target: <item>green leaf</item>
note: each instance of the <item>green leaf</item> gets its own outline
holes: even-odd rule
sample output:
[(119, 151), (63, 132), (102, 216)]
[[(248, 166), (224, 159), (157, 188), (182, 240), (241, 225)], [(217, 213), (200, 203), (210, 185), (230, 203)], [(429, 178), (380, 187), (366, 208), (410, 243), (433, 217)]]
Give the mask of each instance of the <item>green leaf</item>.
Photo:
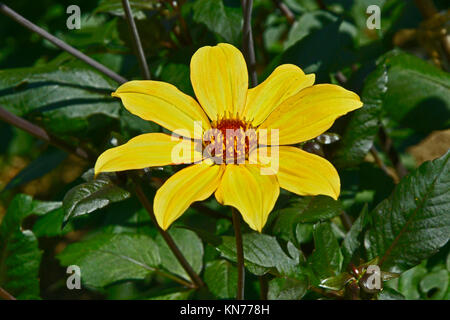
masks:
[(277, 278), (273, 279), (269, 282), (268, 289), (268, 300), (300, 300), (304, 295), (308, 287), (308, 282), (305, 276), (302, 280), (290, 278)]
[(124, 200), (130, 197), (130, 193), (118, 186), (113, 182), (108, 174), (101, 174), (95, 179), (76, 186), (67, 192), (63, 200), (63, 206), (65, 214), (64, 219), (65, 224), (68, 220), (82, 215), (87, 214), (104, 207), (112, 203)]
[(180, 291), (168, 293), (149, 298), (149, 300), (189, 300), (192, 294), (193, 294), (193, 290), (188, 290), (186, 291)]
[[(318, 11), (305, 12), (295, 21), (294, 25), (290, 28), (287, 40), (285, 41), (284, 46), (285, 50), (292, 46), (297, 42), (318, 30), (322, 29), (327, 25), (334, 22), (337, 20), (336, 16), (326, 11), (316, 10)], [(347, 31), (352, 37), (355, 32), (355, 27), (347, 22), (343, 22), (342, 31)]]
[(41, 204), (39, 208), (35, 209), (36, 205), (30, 196), (26, 195), (18, 195), (13, 198), (10, 204), (0, 226), (0, 286), (18, 299), (40, 299), (39, 276), (39, 268), (42, 254), (38, 246), (38, 242), (34, 234), (29, 230), (22, 230), (22, 220), (26, 217), (34, 213), (42, 213), (45, 206)]
[(236, 267), (229, 262), (225, 260), (216, 260), (208, 263), (206, 266), (204, 274), (204, 279), (210, 291), (217, 297), (223, 299), (231, 299), (235, 298), (237, 289), (237, 283), (238, 275)]
[(340, 274), (339, 275), (328, 278), (325, 279), (320, 282), (320, 287), (331, 290), (338, 291), (344, 288), (346, 284), (354, 278), (352, 275), (346, 272), (344, 272)]
[(145, 235), (121, 233), (123, 234), (100, 234), (88, 240), (75, 243), (70, 245), (61, 253), (57, 257), (63, 266), (75, 265), (79, 266), (81, 270), (81, 279), (87, 286), (98, 287), (103, 287), (112, 283), (123, 280), (140, 280), (144, 279), (159, 266), (161, 261), (158, 247), (153, 239)]
[(378, 300), (404, 300), (405, 298), (401, 293), (391, 288), (387, 287), (380, 292), (378, 296)]
[(432, 255), (448, 242), (450, 231), (450, 194), (447, 189), (450, 184), (450, 174), (449, 165), (450, 151), (443, 156), (435, 160), (426, 162), (411, 174), (401, 180), (390, 197), (379, 204), (371, 214), (373, 222), (365, 237), (365, 246), (371, 258), (378, 256), (383, 270), (398, 272), (404, 271), (420, 263), (421, 260), (426, 259)]
[(398, 281), (398, 290), (404, 295), (406, 299), (411, 300), (417, 300), (421, 298), (421, 295), (419, 289), (419, 284), (421, 280), (428, 272), (426, 268), (422, 264), (403, 272)]
[(444, 299), (445, 295), (446, 295), (449, 283), (449, 273), (446, 269), (441, 269), (430, 273), (424, 276), (420, 282), (420, 289), (424, 294), (428, 298), (434, 300), (440, 300)]
[(60, 236), (68, 233), (69, 232), (74, 230), (71, 224), (67, 224), (64, 228), (60, 228), (63, 224), (64, 218), (64, 210), (61, 206), (60, 208), (54, 210), (47, 213), (38, 219), (33, 226), (33, 233), (39, 238), (44, 236), (47, 237), (51, 237)]
[(343, 258), (339, 245), (335, 237), (330, 223), (326, 222), (324, 223), (319, 223), (314, 226), (314, 234), (313, 232), (315, 249), (310, 258), (310, 263), (316, 275), (321, 279), (323, 279), (337, 275), (341, 270)]
[(372, 146), (381, 124), (381, 120), (383, 100), (385, 94), (387, 90), (387, 86), (388, 78), (387, 71), (384, 65), (381, 65), (366, 78), (364, 88), (361, 95), (361, 98), (364, 104), (362, 108), (353, 112), (349, 121), (333, 155), (333, 164), (339, 167), (350, 167), (355, 166), (362, 162)]
[[(141, 19), (145, 18), (144, 10), (151, 10), (157, 8), (158, 0), (132, 0), (129, 1), (133, 17), (137, 19)], [(94, 13), (101, 12), (107, 12), (119, 16), (124, 16), (123, 4), (121, 0), (101, 0), (97, 8)]]
[(302, 243), (309, 239), (308, 235), (313, 226), (305, 223), (313, 223), (330, 219), (341, 214), (343, 208), (340, 202), (326, 196), (316, 196), (314, 197), (302, 197), (292, 202), (291, 207), (280, 210), (274, 223), (273, 232), (276, 235), (287, 241)]
[[(265, 234), (250, 233), (243, 235), (243, 240), (244, 262), (249, 271), (257, 275), (261, 275), (268, 272), (272, 268), (276, 269), (278, 273), (285, 275), (289, 275), (295, 272), (295, 269), (299, 262), (298, 257), (291, 257), (286, 254), (281, 247), (276, 238)], [(225, 258), (236, 261), (236, 246), (234, 237), (224, 236), (223, 238), (223, 243), (217, 248)]]
[(219, 0), (215, 1), (205, 0), (197, 0), (193, 6), (193, 20), (199, 23), (205, 24), (209, 30), (221, 36), (226, 42), (237, 44), (241, 33), (243, 20), (241, 7), (239, 1), (229, 0)]
[[(196, 273), (200, 273), (203, 266), (203, 259), (204, 249), (203, 244), (199, 237), (193, 232), (189, 230), (176, 228), (172, 228), (169, 232), (176, 244)], [(158, 234), (156, 241), (159, 248), (161, 259), (161, 264), (166, 270), (187, 280), (191, 279), (174, 255), (162, 237)]]
[(302, 223), (315, 223), (321, 221), (328, 220), (334, 217), (339, 215), (343, 210), (342, 204), (340, 202), (333, 199), (331, 197), (319, 195), (320, 196), (306, 197), (302, 197), (297, 200), (293, 202), (293, 206), (292, 210), (296, 210), (298, 217), (298, 221)]
[(450, 74), (445, 72), (415, 56), (395, 50), (386, 55), (382, 65), (388, 70), (387, 75), (388, 79), (386, 92), (383, 101), (383, 108), (392, 119), (407, 127), (423, 133), (429, 133), (436, 130), (446, 129), (450, 127)]
[(53, 134), (64, 137), (69, 135), (81, 138), (92, 138), (93, 133), (104, 134), (104, 129), (110, 127), (118, 120), (119, 103), (110, 96), (111, 92), (115, 90), (117, 84), (94, 70), (87, 67), (79, 62), (71, 62), (63, 64), (49, 63), (44, 66), (15, 69), (0, 70), (0, 104), (10, 111), (19, 116), (27, 119), (42, 126)]
[(361, 247), (362, 241), (361, 236), (362, 232), (368, 221), (367, 214), (368, 216), (368, 205), (366, 204), (361, 212), (359, 216), (352, 225), (348, 233), (347, 233), (341, 246), (342, 252), (344, 259), (343, 266), (347, 266), (350, 262), (353, 256), (357, 250)]
[(179, 89), (185, 93), (191, 96), (195, 96), (191, 83), (190, 78), (190, 69), (188, 65), (180, 63), (168, 63), (164, 65), (161, 71), (160, 77), (161, 81), (164, 81), (176, 86)]
[(34, 180), (39, 178), (43, 176), (52, 170), (56, 167), (67, 157), (66, 153), (57, 149), (51, 148), (45, 152), (36, 159), (29, 164), (16, 175), (6, 186), (4, 190), (8, 190), (17, 187)]
[[(310, 33), (296, 42), (291, 46), (280, 56), (273, 62), (272, 67), (285, 63), (292, 63), (302, 68), (307, 73), (315, 73), (317, 82), (329, 81), (329, 73), (341, 69), (353, 61), (354, 57), (350, 50), (353, 46), (353, 42), (352, 38), (355, 32), (354, 26), (335, 17), (327, 19), (323, 27)], [(322, 40), (327, 38), (327, 41)]]

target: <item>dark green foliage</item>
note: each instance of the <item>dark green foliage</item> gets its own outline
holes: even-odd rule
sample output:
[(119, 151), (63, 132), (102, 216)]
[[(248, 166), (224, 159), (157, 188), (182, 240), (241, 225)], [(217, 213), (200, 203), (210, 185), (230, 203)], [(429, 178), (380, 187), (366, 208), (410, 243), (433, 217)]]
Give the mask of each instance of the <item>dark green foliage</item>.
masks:
[[(340, 118), (325, 134), (297, 146), (328, 159), (338, 170), (341, 188), (338, 201), (326, 196), (299, 196), (283, 190), (261, 233), (255, 232), (242, 222), (246, 299), (258, 299), (265, 294), (268, 299), (419, 299), (450, 300), (450, 155), (447, 131), (450, 127), (450, 87), (449, 64), (442, 52), (438, 21), (429, 29), (414, 1), (385, 0), (282, 0), (294, 16), (291, 22), (272, 0), (254, 0), (252, 26), (258, 79), (261, 84), (278, 65), (291, 63), (316, 76), (316, 83), (335, 83), (359, 95), (365, 106)], [(191, 206), (167, 232), (205, 286), (197, 288), (151, 218), (155, 193), (165, 180), (182, 167), (170, 166), (129, 172), (93, 174), (93, 161), (83, 161), (6, 123), (0, 122), (0, 287), (19, 299), (64, 299), (68, 298), (109, 299), (236, 299), (238, 283), (237, 252), (230, 207), (220, 205), (213, 197)], [(141, 119), (125, 109), (119, 99), (110, 96), (120, 85), (7, 18), (1, 18), (0, 29), (0, 107), (28, 120), (69, 145), (87, 150), (94, 159), (107, 148), (119, 145), (140, 134), (167, 131), (155, 123)], [(187, 94), (196, 97), (190, 79), (190, 59), (198, 48), (223, 42), (231, 43), (244, 53), (243, 32), (244, 17), (240, 0), (201, 0), (181, 1), (129, 0), (153, 80), (168, 82)], [(81, 30), (68, 30), (66, 26), (68, 0), (45, 0), (37, 2), (17, 1), (8, 5), (51, 33), (129, 80), (143, 79), (121, 0), (76, 1), (82, 10)], [(66, 268), (73, 265), (81, 267), (81, 295), (66, 287)], [(367, 291), (367, 270), (370, 265), (379, 265), (382, 271), (382, 288)], [(369, 30), (366, 26), (368, 5), (379, 5), (381, 9), (381, 30)], [(131, 175), (139, 180), (149, 203), (145, 208), (136, 196)], [(403, 178), (394, 170), (399, 160), (410, 173)], [(443, 139), (418, 144), (437, 130)], [(446, 1), (433, 0), (441, 12), (447, 10)], [(415, 35), (403, 44), (405, 31)]]

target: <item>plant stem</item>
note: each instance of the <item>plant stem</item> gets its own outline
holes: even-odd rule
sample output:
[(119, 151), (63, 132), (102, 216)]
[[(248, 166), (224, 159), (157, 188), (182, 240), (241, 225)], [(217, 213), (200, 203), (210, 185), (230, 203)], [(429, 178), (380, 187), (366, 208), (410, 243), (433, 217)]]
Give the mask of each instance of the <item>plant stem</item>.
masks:
[(126, 82), (127, 80), (98, 62), (84, 54), (80, 51), (74, 48), (63, 41), (52, 35), (46, 31), (25, 18), (4, 4), (0, 2), (0, 12), (9, 17), (18, 23), (30, 30), (38, 34), (58, 47), (64, 50), (106, 75), (120, 84)]
[(327, 8), (323, 1), (324, 0), (316, 0), (317, 5), (318, 5), (321, 10), (327, 10)]
[[(81, 148), (73, 148), (65, 143), (51, 136), (43, 129), (33, 124), (28, 121), (9, 112), (0, 106), (0, 119), (29, 133), (37, 138), (47, 142), (65, 151), (76, 155), (85, 160), (92, 160), (91, 156)], [(179, 249), (170, 235), (159, 227), (154, 216), (152, 207), (139, 184), (139, 182), (135, 178), (136, 189), (136, 193), (141, 203), (147, 211), (171, 250), (191, 278), (195, 286), (199, 287), (204, 285), (200, 277), (196, 274)]]
[(342, 211), (340, 215), (340, 218), (343, 225), (347, 232), (348, 231), (351, 229), (353, 223), (351, 217), (344, 211)]
[(4, 299), (5, 300), (18, 300), (8, 292), (1, 287), (0, 288), (0, 298)]
[(374, 158), (375, 161), (379, 168), (384, 171), (384, 173), (393, 179), (396, 184), (398, 183), (400, 179), (399, 178), (395, 171), (391, 172), (384, 163), (379, 155), (379, 154), (375, 147), (373, 145), (370, 150), (370, 152)]
[(158, 231), (164, 239), (171, 250), (181, 265), (185, 270), (188, 274), (194, 284), (197, 288), (204, 286), (204, 282), (202, 280), (192, 268), (177, 246), (173, 239), (168, 232), (159, 227), (154, 214), (152, 206), (145, 195), (140, 185), (140, 183), (136, 177), (132, 176), (133, 181), (135, 186), (135, 192), (139, 200), (144, 207), (148, 212), (151, 219), (157, 227)]
[[(0, 11), (28, 29), (39, 34), (56, 45), (60, 48), (72, 54), (77, 58), (85, 62), (119, 83), (124, 83), (128, 80), (115, 73), (99, 63), (85, 55), (79, 51), (35, 25), (2, 3), (0, 3)], [(69, 146), (64, 142), (46, 133), (45, 130), (31, 123), (24, 119), (20, 118), (0, 107), (0, 118), (13, 125), (26, 131), (36, 137), (52, 144), (66, 151), (74, 154), (84, 159), (92, 159), (88, 154), (80, 148), (75, 149)], [(197, 287), (203, 286), (204, 284), (200, 277), (194, 271), (168, 233), (161, 229), (163, 232), (161, 233), (164, 239), (182, 266), (191, 278)], [(139, 185), (137, 186), (141, 193), (138, 197), (143, 205), (149, 213), (154, 218), (152, 207)], [(158, 230), (160, 229), (154, 220)]]
[(195, 285), (169, 273), (153, 268), (151, 268), (153, 272), (176, 282), (186, 287), (191, 288), (195, 288)]
[(141, 71), (144, 79), (148, 80), (152, 79), (150, 73), (144, 53), (142, 45), (138, 31), (132, 14), (130, 5), (128, 0), (122, 0), (122, 4), (125, 14), (126, 19), (128, 24), (133, 38), (138, 59)]
[(268, 283), (266, 275), (263, 275), (258, 277), (259, 278), (260, 290), (260, 299), (263, 300), (267, 300), (268, 288)]
[(192, 38), (190, 34), (189, 29), (185, 20), (183, 17), (181, 10), (181, 1), (169, 1), (171, 6), (176, 13), (178, 17), (180, 24), (180, 30), (182, 30), (184, 34), (184, 39), (182, 39), (182, 37), (181, 33), (177, 35), (176, 33), (175, 33), (177, 37), (180, 37), (179, 40), (184, 40), (180, 42), (183, 42), (188, 45), (192, 45)]
[(381, 126), (378, 133), (382, 147), (384, 151), (387, 155), (391, 161), (394, 169), (399, 179), (403, 178), (408, 172), (406, 168), (404, 166), (400, 159), (400, 157), (396, 149), (394, 148), (393, 143), (391, 139), (383, 126)]
[(86, 151), (80, 147), (73, 147), (61, 140), (48, 134), (45, 130), (38, 126), (22, 118), (17, 116), (10, 112), (0, 105), (0, 119), (10, 124), (27, 132), (37, 138), (53, 145), (67, 152), (75, 155), (84, 160), (92, 160), (92, 156)]
[(251, 22), (251, 18), (252, 10), (253, 0), (241, 0), (241, 4), (243, 9), (243, 16), (244, 20), (243, 27), (243, 45), (244, 57), (245, 57), (250, 78), (250, 86), (253, 87), (257, 85), (256, 63), (253, 41)]
[(242, 236), (240, 222), (240, 218), (239, 214), (233, 206), (232, 209), (232, 217), (235, 235), (236, 241), (237, 256), (238, 278), (237, 294), (236, 296), (237, 300), (243, 300), (244, 298), (245, 269), (244, 262), (243, 245)]
[(273, 1), (278, 8), (283, 14), (286, 18), (289, 24), (292, 25), (295, 21), (295, 16), (293, 13), (285, 3), (282, 2), (284, 1), (278, 0), (273, 0)]

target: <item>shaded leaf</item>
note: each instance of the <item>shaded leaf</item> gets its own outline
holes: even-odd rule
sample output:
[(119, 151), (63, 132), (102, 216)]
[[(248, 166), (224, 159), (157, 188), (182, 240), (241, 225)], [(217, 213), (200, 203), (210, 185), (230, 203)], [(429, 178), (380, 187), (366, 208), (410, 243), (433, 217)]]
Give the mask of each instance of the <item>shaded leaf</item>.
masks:
[[(39, 276), (39, 268), (42, 254), (38, 246), (38, 242), (34, 234), (29, 230), (22, 230), (22, 220), (33, 213), (35, 205), (31, 197), (27, 195), (17, 195), (11, 202), (0, 226), (0, 286), (18, 299), (40, 299)], [(45, 206), (41, 205), (35, 212), (43, 214)]]
[(239, 1), (229, 0), (219, 0), (215, 1), (205, 0), (198, 0), (194, 3), (193, 10), (193, 18), (196, 22), (205, 24), (211, 31), (219, 35), (228, 42), (236, 44), (238, 43), (240, 34), (241, 33), (243, 20), (241, 7)]
[(361, 234), (368, 221), (367, 214), (368, 216), (368, 205), (366, 204), (361, 212), (359, 216), (352, 225), (349, 231), (346, 235), (343, 241), (341, 246), (342, 252), (344, 259), (343, 266), (347, 266), (350, 261), (357, 250), (361, 247), (362, 243)]
[(405, 298), (401, 293), (391, 288), (387, 287), (388, 288), (384, 288), (378, 295), (378, 300), (404, 300)]
[(325, 279), (320, 282), (320, 287), (331, 290), (338, 291), (344, 288), (346, 284), (354, 278), (352, 275), (346, 272), (344, 272), (340, 274), (339, 275), (328, 278)]
[(298, 221), (304, 223), (315, 223), (315, 222), (327, 220), (339, 215), (342, 212), (343, 208), (341, 203), (327, 196), (317, 195), (319, 196), (307, 197), (302, 197), (297, 200), (293, 203), (293, 209), (297, 210), (298, 216)]
[[(200, 273), (203, 266), (203, 259), (204, 249), (203, 244), (199, 237), (193, 232), (189, 230), (177, 228), (171, 228), (169, 232), (176, 244), (196, 273)], [(187, 280), (191, 280), (189, 276), (186, 272), (161, 236), (158, 234), (156, 241), (158, 245), (160, 253), (162, 267), (174, 274), (182, 277)]]
[(17, 187), (34, 180), (39, 178), (43, 176), (52, 170), (56, 167), (67, 157), (66, 153), (60, 150), (51, 148), (53, 149), (48, 150), (42, 154), (36, 159), (29, 164), (16, 175), (6, 186), (4, 190), (8, 190)]
[(209, 262), (206, 266), (204, 274), (204, 279), (209, 289), (216, 297), (224, 299), (228, 299), (235, 298), (237, 290), (237, 285), (238, 275), (237, 268), (229, 262), (225, 260), (214, 260), (216, 261)]
[(61, 136), (74, 135), (79, 138), (86, 137), (92, 138), (93, 132), (102, 133), (101, 130), (114, 124), (118, 120), (119, 103), (110, 96), (111, 92), (115, 90), (117, 84), (96, 71), (87, 67), (79, 62), (71, 62), (62, 64), (50, 63), (44, 66), (15, 69), (0, 70), (0, 102), (7, 110), (41, 125), (51, 133)]
[(323, 223), (319, 223), (314, 226), (314, 234), (313, 232), (315, 249), (310, 258), (310, 263), (315, 273), (319, 279), (323, 279), (337, 275), (340, 271), (342, 266), (343, 258), (339, 245), (332, 230), (330, 223), (327, 222)]
[[(310, 33), (296, 42), (285, 51), (274, 61), (273, 66), (285, 63), (292, 63), (302, 68), (307, 73), (316, 73), (316, 82), (329, 81), (329, 73), (338, 70), (351, 63), (354, 57), (350, 50), (353, 45), (352, 37), (355, 30), (353, 26), (336, 18), (329, 20), (323, 27)], [(322, 40), (327, 38), (327, 42)]]
[(290, 278), (276, 278), (271, 280), (268, 285), (268, 300), (298, 300), (302, 298), (306, 292), (308, 286), (308, 282), (305, 276), (302, 280)]
[(386, 67), (382, 64), (366, 78), (364, 88), (361, 95), (361, 99), (364, 104), (362, 108), (353, 112), (340, 141), (333, 155), (333, 164), (340, 167), (348, 167), (355, 166), (362, 162), (372, 146), (381, 124), (381, 120), (383, 101), (387, 88), (388, 77)]
[(419, 132), (428, 133), (432, 131), (446, 129), (450, 127), (450, 77), (449, 73), (445, 72), (415, 56), (395, 50), (385, 56), (383, 63), (384, 67), (388, 70), (387, 75), (388, 79), (386, 92), (383, 101), (383, 108), (391, 118), (405, 126), (413, 129)]
[[(294, 259), (296, 257), (291, 257), (286, 254), (281, 247), (275, 237), (263, 234), (250, 233), (243, 235), (243, 240), (244, 262), (246, 267), (253, 273), (257, 275), (261, 275), (268, 272), (272, 268), (276, 269), (281, 274), (288, 275), (295, 271), (295, 268), (298, 264), (298, 260)], [(224, 236), (223, 238), (223, 243), (217, 248), (225, 258), (236, 261), (236, 246), (234, 237)]]

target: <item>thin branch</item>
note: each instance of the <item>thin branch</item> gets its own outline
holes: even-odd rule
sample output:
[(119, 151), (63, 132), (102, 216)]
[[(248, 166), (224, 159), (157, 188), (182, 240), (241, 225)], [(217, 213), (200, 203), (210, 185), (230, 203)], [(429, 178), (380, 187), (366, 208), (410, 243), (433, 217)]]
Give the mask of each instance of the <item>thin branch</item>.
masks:
[(399, 179), (403, 178), (408, 172), (406, 168), (404, 166), (400, 159), (400, 157), (396, 149), (394, 148), (393, 143), (391, 139), (388, 135), (383, 126), (381, 126), (378, 135), (380, 139), (381, 144), (384, 151), (387, 155), (391, 161), (395, 171)]
[(19, 117), (8, 111), (2, 106), (0, 104), (0, 119), (10, 124), (27, 132), (37, 138), (55, 146), (67, 152), (75, 155), (82, 159), (87, 160), (92, 160), (93, 158), (89, 153), (80, 147), (73, 147), (65, 142), (49, 134), (43, 129), (20, 117)]
[(176, 282), (186, 287), (194, 289), (195, 287), (195, 285), (169, 273), (161, 270), (160, 269), (152, 268), (152, 271), (160, 275)]
[(340, 215), (340, 218), (343, 225), (347, 232), (348, 231), (351, 229), (353, 223), (351, 217), (344, 211), (342, 211)]
[(348, 80), (346, 76), (340, 71), (338, 71), (335, 73), (335, 77), (337, 81), (338, 81), (340, 85), (344, 86), (347, 82)]
[(395, 171), (390, 171), (384, 163), (379, 155), (379, 154), (375, 147), (373, 145), (370, 150), (371, 155), (373, 156), (376, 163), (381, 170), (385, 172), (384, 173), (392, 178), (396, 184), (398, 183), (400, 179), (399, 178)]
[(259, 278), (260, 290), (260, 299), (263, 300), (267, 300), (268, 290), (268, 282), (266, 274), (258, 277)]
[(137, 197), (149, 214), (150, 217), (156, 226), (159, 232), (164, 239), (171, 250), (179, 262), (186, 271), (196, 287), (200, 287), (204, 286), (204, 282), (202, 280), (192, 268), (181, 252), (171, 236), (166, 231), (159, 227), (155, 216), (153, 211), (153, 207), (148, 200), (145, 194), (140, 185), (140, 183), (136, 177), (132, 177), (135, 186), (135, 190)]
[(283, 1), (279, 0), (273, 0), (273, 1), (278, 8), (283, 14), (286, 18), (288, 22), (290, 25), (294, 24), (295, 20), (295, 16), (291, 10), (289, 8)]
[(244, 300), (245, 269), (244, 262), (243, 245), (241, 229), (240, 224), (240, 217), (235, 208), (232, 208), (232, 216), (235, 235), (236, 240), (237, 258), (238, 276), (237, 297), (236, 295), (237, 300)]
[[(38, 138), (66, 151), (66, 152), (71, 153), (85, 160), (91, 160), (94, 158), (85, 151), (79, 147), (73, 148), (62, 141), (50, 135), (43, 129), (33, 124), (26, 120), (16, 116), (0, 106), (0, 119), (5, 121), (10, 124), (23, 130)], [(166, 242), (182, 266), (190, 276), (196, 287), (203, 286), (203, 282), (193, 270), (169, 234), (160, 228), (159, 227), (154, 216), (152, 207), (147, 198), (138, 184), (140, 182), (136, 181), (136, 193), (141, 203), (148, 212), (153, 221)], [(180, 283), (179, 279), (175, 280)], [(186, 285), (186, 282), (181, 284)]]
[(142, 45), (138, 31), (132, 14), (130, 5), (128, 0), (122, 0), (122, 4), (125, 14), (126, 19), (133, 37), (135, 47), (139, 63), (143, 77), (147, 80), (150, 80), (151, 78), (150, 72), (147, 63), (144, 53)]
[(245, 57), (250, 78), (250, 86), (254, 88), (257, 84), (256, 63), (253, 41), (251, 22), (253, 0), (241, 0), (241, 4), (243, 9), (243, 16), (244, 20), (243, 27), (243, 45), (244, 57)]
[[(188, 45), (192, 44), (192, 38), (190, 34), (189, 29), (181, 11), (181, 5), (180, 1), (169, 1), (171, 6), (176, 13), (178, 17), (180, 24), (181, 28), (179, 29), (182, 29), (184, 34), (184, 39), (180, 38), (182, 37), (181, 33), (174, 32), (177, 37), (179, 41), (183, 43), (183, 42)], [(182, 41), (179, 40), (184, 40)]]
[[(56, 45), (60, 48), (72, 54), (76, 57), (87, 63), (119, 83), (124, 83), (128, 80), (116, 74), (110, 70), (59, 39), (55, 37), (18, 14), (2, 3), (0, 3), (0, 11), (28, 29), (39, 34)], [(45, 130), (21, 118), (14, 115), (0, 107), (0, 118), (15, 126), (16, 126), (28, 132), (38, 138), (53, 144), (57, 147), (77, 155), (83, 158), (90, 158), (85, 152), (84, 156), (82, 151), (66, 146), (65, 143), (46, 133)], [(162, 236), (176, 257), (180, 262), (182, 266), (193, 280), (194, 284), (199, 287), (204, 285), (202, 280), (193, 270), (173, 240), (168, 233), (162, 230)], [(152, 208), (141, 188), (137, 185), (137, 189), (141, 191), (138, 196), (144, 208), (146, 208), (150, 215), (154, 217)]]
[(324, 0), (316, 0), (317, 5), (318, 5), (321, 10), (327, 10), (327, 8), (323, 1)]
[(18, 23), (30, 30), (38, 34), (58, 47), (66, 51), (109, 77), (117, 82), (121, 84), (128, 80), (124, 78), (88, 56), (54, 36), (25, 18), (4, 4), (0, 2), (0, 12), (9, 17)]
[(8, 292), (1, 287), (0, 288), (0, 298), (4, 299), (5, 300), (18, 300)]

